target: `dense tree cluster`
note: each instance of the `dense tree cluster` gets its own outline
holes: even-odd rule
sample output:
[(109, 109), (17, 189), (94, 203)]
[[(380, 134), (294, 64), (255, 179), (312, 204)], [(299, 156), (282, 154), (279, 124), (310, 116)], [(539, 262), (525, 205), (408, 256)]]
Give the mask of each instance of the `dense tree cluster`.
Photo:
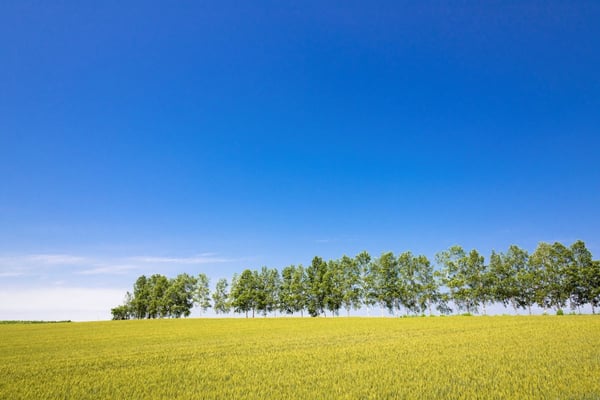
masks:
[(291, 265), (280, 270), (263, 267), (259, 270), (246, 270), (233, 276), (230, 287), (226, 278), (219, 279), (211, 296), (207, 277), (202, 274), (197, 278), (184, 274), (170, 280), (161, 275), (140, 276), (134, 285), (133, 294), (128, 293), (124, 305), (112, 309), (114, 319), (173, 317), (188, 316), (192, 307), (197, 304), (203, 311), (212, 306), (216, 314), (226, 314), (232, 311), (250, 316), (282, 313), (286, 314), (337, 315), (343, 308), (349, 314), (351, 310), (360, 308), (388, 310), (392, 314), (422, 314), (462, 312), (471, 313), (486, 312), (486, 305), (501, 303), (506, 307), (531, 311), (532, 306), (558, 310), (568, 306), (575, 310), (589, 303), (593, 313), (600, 302), (600, 261), (594, 261), (590, 252), (581, 240), (568, 247), (560, 243), (540, 243), (532, 254), (514, 245), (504, 253), (492, 252), (488, 264), (477, 250), (465, 251), (461, 246), (454, 246), (435, 255), (436, 267), (423, 255), (383, 253), (379, 258), (372, 259), (366, 251), (352, 258), (344, 255), (341, 259), (326, 261), (316, 256), (308, 267)]
[(194, 277), (187, 274), (181, 274), (171, 280), (161, 274), (155, 274), (149, 277), (142, 275), (136, 281), (133, 288), (133, 293), (127, 292), (124, 304), (111, 310), (114, 319), (128, 319), (159, 318), (172, 317), (176, 318), (189, 316), (193, 307), (197, 305), (203, 310), (207, 310), (210, 306), (210, 297), (209, 280), (204, 274)]

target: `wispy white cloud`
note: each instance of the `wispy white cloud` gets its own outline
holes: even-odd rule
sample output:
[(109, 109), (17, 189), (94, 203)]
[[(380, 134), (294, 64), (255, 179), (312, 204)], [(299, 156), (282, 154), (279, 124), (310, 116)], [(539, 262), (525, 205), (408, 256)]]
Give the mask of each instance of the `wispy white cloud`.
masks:
[(145, 256), (132, 257), (128, 259), (135, 262), (147, 263), (150, 264), (201, 264), (220, 263), (231, 262), (232, 260), (226, 258), (218, 257), (212, 253), (206, 253), (200, 256), (188, 257), (167, 257)]
[(26, 256), (30, 261), (44, 264), (49, 265), (76, 265), (90, 261), (85, 257), (66, 254), (35, 254), (33, 255)]
[(0, 272), (0, 278), (17, 277), (25, 275), (25, 272), (16, 270), (12, 270), (14, 271), (4, 271)]
[(60, 253), (41, 253), (14, 255), (0, 255), (0, 277), (9, 278), (16, 278), (30, 276), (35, 276), (46, 279), (54, 275), (65, 276), (70, 274), (79, 276), (90, 275), (123, 275), (135, 270), (157, 269), (156, 273), (171, 265), (205, 265), (231, 262), (236, 260), (221, 257), (216, 253), (206, 253), (185, 257), (169, 257), (148, 255), (123, 257), (86, 256)]
[(0, 267), (27, 267), (61, 265), (75, 265), (84, 263), (90, 261), (85, 257), (66, 254), (25, 254), (27, 255), (0, 256)]
[(86, 257), (77, 256), (68, 254), (42, 254), (36, 253), (34, 254), (10, 255), (0, 256), (0, 277), (9, 278), (17, 278), (21, 277), (48, 274), (50, 270), (60, 271), (60, 267), (72, 269), (81, 266), (89, 265), (93, 260)]
[(98, 265), (91, 268), (78, 271), (74, 273), (81, 275), (90, 275), (111, 274), (118, 275), (125, 274), (133, 270), (139, 269), (139, 267), (134, 265)]

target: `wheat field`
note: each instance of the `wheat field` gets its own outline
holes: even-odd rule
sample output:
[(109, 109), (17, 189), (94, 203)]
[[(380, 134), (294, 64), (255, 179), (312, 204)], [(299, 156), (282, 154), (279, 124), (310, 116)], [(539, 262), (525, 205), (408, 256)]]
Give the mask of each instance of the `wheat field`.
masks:
[(350, 318), (291, 318), (143, 320), (53, 324), (0, 324), (0, 399), (213, 399), (226, 398), (263, 399), (528, 399), (600, 399), (600, 318), (593, 316), (499, 316), (495, 317)]

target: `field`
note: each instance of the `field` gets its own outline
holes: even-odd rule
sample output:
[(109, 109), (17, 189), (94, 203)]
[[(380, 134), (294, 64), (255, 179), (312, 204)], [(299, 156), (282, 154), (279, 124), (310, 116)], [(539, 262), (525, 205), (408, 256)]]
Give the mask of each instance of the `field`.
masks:
[(340, 318), (144, 320), (54, 324), (0, 324), (0, 399), (212, 399), (217, 398), (274, 399), (403, 399), (600, 399), (600, 318), (595, 316), (538, 316), (530, 317)]

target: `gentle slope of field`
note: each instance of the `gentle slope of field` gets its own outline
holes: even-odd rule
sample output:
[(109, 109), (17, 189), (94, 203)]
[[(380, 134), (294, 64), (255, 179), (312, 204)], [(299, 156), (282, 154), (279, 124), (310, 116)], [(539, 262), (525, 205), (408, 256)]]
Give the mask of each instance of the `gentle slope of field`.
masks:
[(392, 319), (384, 318), (254, 319), (208, 319), (129, 321), (63, 324), (0, 325), (0, 399), (159, 399), (242, 398), (250, 399), (281, 398), (313, 399), (340, 398), (357, 399), (414, 398), (515, 399), (600, 399), (600, 318), (593, 316), (540, 316), (536, 317), (452, 317)]

